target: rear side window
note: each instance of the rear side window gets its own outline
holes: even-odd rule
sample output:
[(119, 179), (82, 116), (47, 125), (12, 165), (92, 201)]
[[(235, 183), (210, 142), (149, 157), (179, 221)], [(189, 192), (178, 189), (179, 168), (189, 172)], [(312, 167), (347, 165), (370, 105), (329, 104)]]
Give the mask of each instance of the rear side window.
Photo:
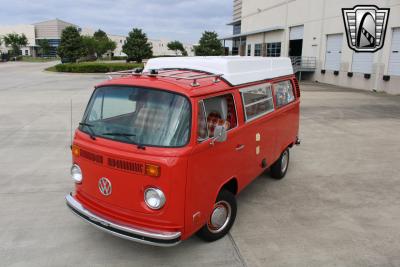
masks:
[(237, 121), (236, 110), (233, 95), (228, 94), (226, 95), (218, 96), (205, 99), (199, 102), (198, 111), (198, 141), (202, 141), (208, 138), (214, 137), (214, 130), (217, 125), (223, 125), (228, 130), (237, 127)]
[(276, 103), (277, 107), (280, 107), (286, 105), (291, 102), (295, 100), (292, 83), (289, 80), (280, 82), (274, 84), (275, 95), (276, 99)]
[(274, 110), (274, 106), (271, 87), (271, 84), (264, 84), (260, 85), (254, 86), (240, 90), (242, 97), (243, 102), (246, 121), (249, 121), (257, 118)]

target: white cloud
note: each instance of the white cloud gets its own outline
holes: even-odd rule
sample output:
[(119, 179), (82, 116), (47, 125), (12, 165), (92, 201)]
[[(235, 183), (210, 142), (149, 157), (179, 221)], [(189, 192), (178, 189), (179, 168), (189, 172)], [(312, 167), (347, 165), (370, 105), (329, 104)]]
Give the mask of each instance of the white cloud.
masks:
[(232, 8), (232, 0), (118, 0), (114, 1), (100, 0), (73, 0), (65, 1), (47, 0), (35, 1), (17, 0), (11, 3), (5, 0), (0, 0), (0, 24), (13, 24), (32, 23), (57, 18), (76, 24), (83, 27), (99, 28), (114, 34), (126, 34), (134, 27), (142, 28), (150, 38), (176, 39), (186, 42), (196, 43), (204, 30), (214, 30), (221, 35), (229, 34), (232, 29), (225, 24), (231, 20)]

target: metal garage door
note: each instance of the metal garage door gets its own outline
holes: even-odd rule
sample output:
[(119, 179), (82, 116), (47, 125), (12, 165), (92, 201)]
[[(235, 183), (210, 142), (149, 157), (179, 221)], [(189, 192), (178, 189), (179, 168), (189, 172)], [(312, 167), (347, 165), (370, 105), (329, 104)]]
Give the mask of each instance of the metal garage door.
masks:
[(371, 74), (373, 71), (373, 65), (374, 53), (359, 53), (355, 52), (353, 53), (352, 66), (352, 72), (362, 73), (366, 73)]
[(334, 34), (332, 35), (327, 35), (326, 53), (325, 62), (325, 69), (330, 70), (340, 70), (341, 56), (342, 45), (343, 35), (341, 34)]
[(388, 74), (391, 75), (399, 75), (400, 77), (400, 28), (397, 28), (393, 30), (392, 42), (391, 46), (389, 62), (388, 69)]
[(293, 27), (290, 28), (290, 32), (289, 36), (290, 40), (296, 40), (303, 39), (304, 31), (304, 27), (302, 24), (301, 26), (297, 26)]

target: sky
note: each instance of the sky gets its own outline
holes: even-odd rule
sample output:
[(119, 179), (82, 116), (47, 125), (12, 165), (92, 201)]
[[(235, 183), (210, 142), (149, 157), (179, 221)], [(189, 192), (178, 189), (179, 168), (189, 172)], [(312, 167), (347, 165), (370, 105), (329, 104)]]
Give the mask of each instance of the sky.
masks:
[(100, 28), (108, 33), (126, 35), (134, 27), (142, 28), (151, 39), (157, 39), (178, 40), (185, 43), (197, 43), (203, 31), (208, 30), (215, 31), (221, 36), (230, 35), (233, 27), (225, 25), (232, 20), (232, 0), (113, 0), (33, 0), (16, 0), (12, 1), (6, 0), (0, 0), (0, 25), (30, 24), (56, 18), (84, 27), (96, 29)]

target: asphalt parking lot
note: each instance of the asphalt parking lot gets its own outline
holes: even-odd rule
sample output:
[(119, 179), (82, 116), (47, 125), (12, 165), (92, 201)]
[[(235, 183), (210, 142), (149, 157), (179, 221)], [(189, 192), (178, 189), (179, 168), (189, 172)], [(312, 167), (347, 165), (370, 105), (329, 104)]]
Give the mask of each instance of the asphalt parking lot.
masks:
[(41, 71), (50, 63), (10, 63), (0, 65), (0, 266), (250, 266), (400, 266), (400, 97), (315, 84), (302, 84), (301, 129), (302, 145), (291, 150), (291, 162), (286, 178), (277, 182), (263, 174), (238, 196), (238, 213), (236, 222), (229, 236), (214, 243), (205, 243), (195, 236), (173, 248), (159, 248), (133, 243), (104, 233), (78, 219), (65, 206), (64, 196), (74, 188), (69, 174), (70, 162), (70, 102), (72, 98), (74, 126), (79, 121), (94, 85), (106, 78), (102, 75), (58, 74)]

